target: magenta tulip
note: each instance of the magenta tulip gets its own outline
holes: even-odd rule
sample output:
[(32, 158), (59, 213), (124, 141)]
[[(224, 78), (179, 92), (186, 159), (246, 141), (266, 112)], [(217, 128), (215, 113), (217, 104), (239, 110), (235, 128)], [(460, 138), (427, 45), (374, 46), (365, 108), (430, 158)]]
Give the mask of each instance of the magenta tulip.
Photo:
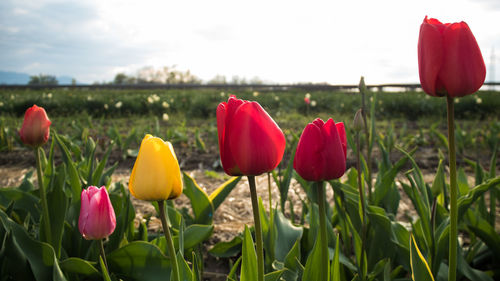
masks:
[(20, 137), (23, 143), (32, 147), (36, 147), (40, 146), (44, 144), (48, 141), (50, 130), (51, 121), (49, 120), (44, 108), (34, 105), (27, 109), (21, 129), (19, 132)]
[(81, 206), (79, 220), (79, 229), (84, 238), (88, 240), (93, 240), (102, 239), (112, 234), (116, 226), (116, 219), (114, 210), (111, 203), (105, 186), (98, 188), (94, 186), (91, 186), (81, 192)]
[(322, 181), (340, 178), (344, 174), (346, 167), (346, 153), (347, 143), (344, 125), (342, 122), (336, 123), (331, 118), (325, 123), (322, 119), (318, 118), (307, 125), (302, 133), (298, 143), (294, 160), (294, 168), (301, 177), (310, 181)]
[(231, 96), (227, 102), (220, 103), (217, 109), (217, 122), (220, 153), (222, 165), (225, 171), (229, 175), (257, 175), (274, 170), (282, 159), (285, 148), (285, 138), (283, 133), (276, 123), (260, 105), (260, 103), (241, 100)]
[(482, 55), (476, 40), (469, 27), (465, 22), (453, 23), (442, 23), (436, 19), (426, 17), (421, 25), (418, 43), (418, 54), (419, 74), (422, 87), (427, 94), (434, 96), (441, 96), (460, 97), (475, 93), (483, 85), (486, 74), (486, 70)]

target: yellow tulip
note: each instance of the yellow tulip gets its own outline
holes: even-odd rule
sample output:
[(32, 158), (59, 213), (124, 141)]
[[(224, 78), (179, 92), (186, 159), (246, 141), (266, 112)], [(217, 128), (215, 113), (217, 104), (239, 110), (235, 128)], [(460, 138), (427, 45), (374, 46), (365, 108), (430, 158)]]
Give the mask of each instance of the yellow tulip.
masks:
[(162, 139), (148, 134), (143, 138), (138, 155), (129, 180), (129, 189), (132, 195), (140, 200), (155, 201), (171, 199), (177, 198), (182, 192), (182, 185), (180, 168), (173, 148), (171, 143)]

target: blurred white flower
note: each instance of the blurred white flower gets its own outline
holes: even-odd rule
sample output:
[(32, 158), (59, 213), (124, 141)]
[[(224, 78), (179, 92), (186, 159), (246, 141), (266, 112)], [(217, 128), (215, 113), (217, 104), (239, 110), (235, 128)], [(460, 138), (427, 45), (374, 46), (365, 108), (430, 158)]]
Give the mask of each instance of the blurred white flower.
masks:
[(115, 107), (119, 109), (120, 108), (121, 108), (123, 104), (122, 101), (118, 101), (115, 105)]
[(152, 97), (155, 102), (157, 102), (161, 99), (160, 98), (158, 95), (154, 94), (153, 93)]
[(52, 93), (48, 93), (47, 96), (47, 98), (51, 99), (52, 97)]
[(478, 97), (475, 99), (476, 104), (481, 104), (482, 103), (482, 99)]
[(253, 93), (254, 98), (255, 97), (259, 96), (259, 92), (255, 91)]
[(147, 101), (147, 102), (151, 104), (154, 103), (154, 100), (152, 96), (148, 96)]
[(4, 103), (2, 102), (0, 102), (0, 107), (3, 107)]
[(340, 106), (342, 108), (344, 108), (344, 103), (341, 103)]
[(88, 95), (87, 98), (88, 101), (92, 101), (93, 100), (92, 96)]
[(163, 113), (162, 118), (163, 121), (168, 121), (169, 119), (169, 115), (167, 113)]
[(107, 110), (108, 110), (109, 107), (108, 104), (104, 104), (104, 109)]
[(10, 98), (12, 100), (16, 97), (13, 95), (11, 95)]
[(220, 96), (223, 97), (225, 96), (225, 93), (224, 92), (220, 92)]
[(317, 105), (317, 102), (314, 100), (312, 100), (310, 104), (313, 108), (314, 107)]
[(370, 97), (370, 102), (373, 102), (373, 97), (374, 96)]
[(275, 101), (279, 101), (280, 100), (279, 96), (275, 96), (274, 99)]
[(162, 107), (165, 108), (169, 108), (170, 106), (168, 102), (164, 101), (162, 103)]
[(460, 101), (458, 98), (453, 101), (458, 104)]
[(305, 98), (310, 99), (311, 98), (311, 94), (310, 93), (306, 93), (305, 96)]

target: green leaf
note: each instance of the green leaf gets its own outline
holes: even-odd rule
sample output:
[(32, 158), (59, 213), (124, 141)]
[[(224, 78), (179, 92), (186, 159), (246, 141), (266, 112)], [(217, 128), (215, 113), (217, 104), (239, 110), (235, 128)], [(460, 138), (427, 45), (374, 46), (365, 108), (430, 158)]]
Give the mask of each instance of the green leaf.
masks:
[(16, 213), (21, 214), (21, 218), (24, 219), (29, 213), (32, 220), (37, 223), (39, 222), (41, 213), (40, 214), (41, 207), (39, 203), (40, 199), (28, 192), (23, 191), (16, 188), (0, 188), (0, 205), (5, 208), (14, 202), (13, 209)]
[(99, 256), (99, 261), (104, 281), (111, 281), (111, 279), (109, 275), (108, 271), (104, 263), (102, 256)]
[(95, 263), (92, 263), (86, 260), (84, 260), (80, 258), (75, 257), (71, 257), (69, 258), (64, 260), (60, 262), (60, 266), (63, 272), (68, 273), (72, 273), (82, 275), (86, 277), (93, 278), (100, 277), (100, 273), (99, 272), (94, 266)]
[(225, 199), (230, 193), (237, 185), (241, 178), (241, 176), (239, 177), (233, 177), (221, 185), (214, 191), (210, 194), (209, 199), (212, 202), (214, 211), (216, 211), (221, 204), (222, 204)]
[(233, 257), (240, 253), (242, 248), (242, 243), (243, 239), (239, 236), (235, 236), (231, 241), (225, 242), (220, 242), (214, 245), (208, 252), (212, 255), (220, 258), (224, 258)]
[(280, 278), (283, 274), (285, 270), (286, 269), (282, 269), (277, 271), (276, 271), (265, 274), (264, 279), (266, 281), (276, 281), (280, 279)]
[(433, 196), (435, 197), (442, 193), (446, 185), (445, 181), (443, 160), (441, 159), (440, 159), (437, 171), (432, 184), (431, 188)]
[[(187, 227), (184, 231), (184, 249), (186, 250), (194, 247), (210, 237), (213, 231), (214, 227), (213, 225), (204, 225), (194, 224)], [(174, 236), (174, 244), (177, 245), (178, 243), (179, 236)]]
[[(500, 184), (500, 176), (495, 178), (487, 180), (487, 181), (481, 184), (476, 186), (470, 190), (467, 194), (459, 198), (457, 203), (458, 209), (458, 221), (460, 221), (464, 214), (475, 201), (479, 198), (487, 191), (499, 184)], [(498, 186), (497, 189), (498, 191)]]
[(411, 234), (410, 243), (410, 259), (412, 275), (412, 281), (433, 281), (435, 280), (432, 274), (427, 262), (418, 248), (414, 237)]
[(282, 212), (275, 209), (274, 212), (274, 224), (276, 232), (276, 240), (279, 243), (275, 243), (274, 248), (275, 259), (284, 262), (287, 255), (291, 249), (292, 249), (298, 239), (299, 241), (302, 236), (303, 232), (302, 227), (295, 226), (284, 216)]
[(81, 195), (82, 187), (79, 177), (79, 175), (73, 161), (68, 149), (64, 143), (58, 135), (54, 133), (53, 137), (55, 138), (62, 152), (63, 161), (66, 165), (67, 170), (69, 177), (70, 185), (72, 193), (72, 204), (79, 205), (81, 200), (80, 195)]
[(194, 277), (193, 273), (191, 269), (187, 263), (184, 259), (184, 258), (180, 251), (177, 254), (177, 261), (179, 270), (180, 280), (178, 281), (194, 281)]
[(468, 212), (468, 218), (469, 222), (467, 225), (468, 228), (485, 243), (492, 252), (494, 257), (500, 257), (500, 236), (496, 233), (495, 229), (487, 220), (476, 215), (469, 209)]
[[(61, 244), (65, 220), (66, 213), (69, 200), (63, 190), (65, 185), (66, 171), (64, 164), (57, 169), (56, 176), (54, 182), (51, 182), (53, 185), (52, 191), (48, 194), (47, 198), (49, 210), (51, 226), (51, 239), (53, 247), (57, 257), (60, 257), (61, 248)], [(44, 227), (43, 224), (39, 227), (42, 229)], [(45, 233), (42, 230), (41, 233)]]
[(227, 277), (227, 280), (229, 281), (229, 280), (233, 281), (236, 280), (236, 273), (242, 260), (242, 256), (240, 256), (236, 261), (230, 271)]
[(325, 280), (321, 280), (321, 271), (318, 267), (321, 263), (321, 252), (322, 246), (320, 243), (320, 234), (318, 230), (317, 240), (316, 238), (316, 240), (313, 248), (307, 259), (304, 271), (302, 278), (303, 281), (323, 281)]
[(53, 280), (58, 281), (66, 280), (60, 268), (53, 248), (48, 244), (37, 241), (31, 238), (24, 228), (11, 220), (7, 216), (1, 209), (0, 212), (0, 220), (5, 230), (12, 232), (12, 238), (19, 247), (25, 257), (29, 261), (30, 267), (37, 281)]
[(466, 176), (464, 171), (463, 168), (459, 168), (458, 170), (457, 183), (459, 191), (459, 197), (460, 197), (467, 194), (469, 191), (469, 185), (467, 180), (467, 176)]
[(258, 280), (257, 265), (257, 257), (255, 249), (254, 244), (250, 231), (247, 226), (245, 226), (243, 243), (242, 248), (242, 255), (241, 272), (240, 281), (253, 281)]
[(330, 277), (331, 281), (341, 281), (340, 270), (340, 264), (339, 260), (340, 252), (340, 246), (339, 241), (340, 243), (340, 238), (338, 234), (335, 248), (335, 251), (331, 266), (331, 275)]
[(214, 208), (207, 194), (203, 191), (192, 177), (190, 177), (187, 173), (183, 172), (183, 177), (184, 187), (183, 192), (190, 200), (195, 218), (194, 222), (199, 224), (203, 224), (207, 225), (212, 224), (213, 218)]
[(124, 279), (132, 279), (144, 281), (165, 280), (170, 280), (171, 270), (171, 266), (170, 259), (163, 254), (160, 248), (150, 243), (142, 241), (134, 241), (118, 249), (107, 255), (109, 268), (111, 272)]

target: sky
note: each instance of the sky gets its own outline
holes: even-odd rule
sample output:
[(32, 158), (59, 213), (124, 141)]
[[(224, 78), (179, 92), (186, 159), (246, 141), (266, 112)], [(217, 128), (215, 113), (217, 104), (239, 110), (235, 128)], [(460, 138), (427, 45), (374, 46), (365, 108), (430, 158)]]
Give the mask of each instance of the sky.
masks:
[(482, 51), (487, 68), (487, 81), (500, 79), (500, 0), (428, 0), (414, 1), (398, 0), (358, 1), (332, 0), (328, 1), (262, 0), (243, 1), (235, 0), (161, 0), (84, 0), (0, 0), (0, 70), (34, 74), (68, 75), (83, 83), (111, 81), (119, 71), (133, 76), (141, 68), (147, 66), (155, 67), (174, 66), (179, 70), (187, 70), (205, 81), (219, 75), (244, 77), (248, 79), (258, 77), (266, 82), (281, 83), (296, 83), (305, 82), (339, 84), (356, 84), (363, 75), (367, 84), (394, 83), (418, 83), (417, 46), (419, 27), (426, 15), (447, 22), (466, 21), (474, 34)]

